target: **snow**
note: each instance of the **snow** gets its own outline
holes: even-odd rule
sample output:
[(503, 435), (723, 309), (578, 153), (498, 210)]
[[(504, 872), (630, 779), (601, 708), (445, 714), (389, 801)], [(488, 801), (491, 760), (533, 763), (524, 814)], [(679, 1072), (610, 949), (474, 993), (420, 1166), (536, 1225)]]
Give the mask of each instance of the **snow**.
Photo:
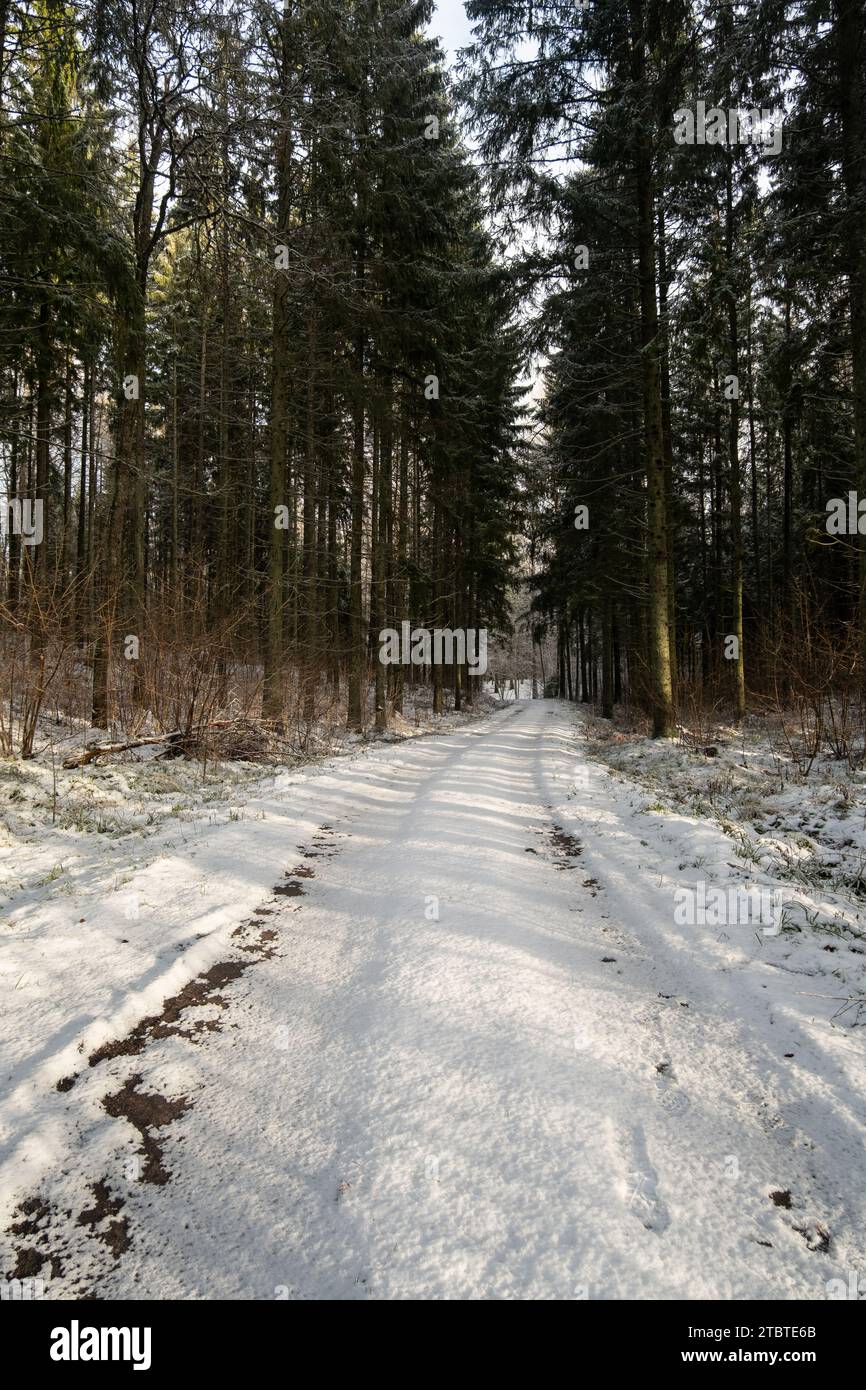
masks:
[[(758, 793), (769, 752), (757, 739), (740, 782), (733, 748), (712, 761), (679, 746), (612, 734), (563, 702), (520, 700), (480, 721), (275, 775), (189, 819), (82, 848), (65, 873), (36, 888), (28, 877), (4, 915), (0, 1201), (6, 1213), (38, 1191), (54, 1209), (41, 1240), (63, 1256), (47, 1296), (276, 1299), (827, 1298), (828, 1282), (865, 1268), (866, 1197), (862, 1185), (864, 1062), (858, 1010), (845, 1002), (863, 992), (864, 945), (848, 862), (863, 838), (862, 791), (855, 785), (838, 808), (823, 792), (782, 781)], [(264, 905), (277, 948), (194, 1014), (222, 1025), (195, 1041), (176, 1035), (153, 1040), (143, 1052), (86, 1065), (94, 1046), (124, 1034), (202, 969), (243, 955), (231, 932)], [(743, 925), (678, 925), (673, 892), (698, 882), (783, 888), (788, 915), (778, 936)], [(102, 1105), (134, 1076), (140, 1091), (187, 1100), (189, 1108), (158, 1134), (171, 1180), (161, 1187), (140, 1180), (140, 1132)], [(75, 1218), (101, 1178), (122, 1201), (132, 1246), (120, 1257)], [(789, 848), (807, 834), (806, 865), (837, 855), (837, 878), (793, 877)], [(752, 795), (768, 841), (744, 852), (743, 798)], [(274, 896), (273, 888), (302, 867), (300, 896)], [(26, 1238), (3, 1236), (5, 1272)], [(790, 829), (793, 814), (810, 816), (809, 832)], [(707, 792), (708, 781), (729, 776), (728, 791)], [(56, 1081), (78, 1073), (73, 1089), (57, 1092)]]

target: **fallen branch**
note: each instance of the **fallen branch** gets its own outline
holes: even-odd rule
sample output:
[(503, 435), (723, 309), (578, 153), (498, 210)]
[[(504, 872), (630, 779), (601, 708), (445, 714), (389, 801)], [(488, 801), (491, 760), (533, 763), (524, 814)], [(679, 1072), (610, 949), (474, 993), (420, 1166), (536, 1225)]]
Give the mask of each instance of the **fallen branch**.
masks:
[(190, 755), (203, 744), (208, 735), (214, 735), (214, 749), (227, 758), (254, 759), (265, 754), (275, 742), (280, 745), (283, 740), (277, 740), (265, 721), (261, 723), (249, 719), (219, 719), (196, 725), (187, 731), (176, 730), (162, 735), (143, 737), (122, 742), (90, 745), (66, 758), (62, 765), (66, 770), (85, 766), (102, 756), (117, 755), (143, 746), (167, 744), (166, 753), (184, 753)]
[(186, 738), (181, 732), (176, 730), (168, 734), (157, 736), (150, 736), (122, 743), (95, 745), (91, 745), (65, 759), (62, 764), (65, 769), (71, 769), (86, 766), (102, 755), (114, 755), (144, 746), (163, 744), (175, 746)]

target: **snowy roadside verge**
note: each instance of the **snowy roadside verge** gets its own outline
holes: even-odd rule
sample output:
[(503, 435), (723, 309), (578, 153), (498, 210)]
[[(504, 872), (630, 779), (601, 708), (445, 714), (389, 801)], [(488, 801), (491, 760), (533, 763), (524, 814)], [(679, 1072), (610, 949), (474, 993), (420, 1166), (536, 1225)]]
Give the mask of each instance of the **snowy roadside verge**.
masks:
[(864, 998), (864, 1005), (840, 1009), (846, 1026), (855, 1027), (866, 1018), (866, 773), (827, 760), (803, 777), (791, 758), (780, 753), (761, 720), (747, 721), (743, 728), (720, 730), (713, 745), (692, 747), (679, 740), (654, 740), (572, 707), (574, 723), (569, 794), (562, 814), (577, 813), (601, 830), (613, 803), (629, 807), (637, 847), (646, 850), (642, 872), (663, 889), (671, 916), (678, 889), (718, 888), (726, 895), (755, 886), (782, 899), (777, 930), (763, 931), (761, 923), (734, 924), (714, 919), (709, 905), (704, 925), (714, 936), (728, 937), (751, 956), (773, 955), (777, 965), (796, 953), (797, 969), (833, 979), (840, 1000)]
[[(844, 799), (831, 779), (814, 777), (810, 786), (764, 775), (778, 757), (763, 734), (740, 735), (710, 757), (675, 743), (622, 734), (576, 710), (572, 732), (550, 791), (553, 812), (565, 830), (577, 832), (586, 848), (586, 865), (605, 882), (605, 902), (615, 919), (632, 924), (640, 953), (668, 975), (712, 984), (719, 1028), (749, 1026), (768, 1064), (796, 1067), (808, 1088), (837, 1088), (856, 1131), (866, 1139), (861, 1099), (866, 1091), (866, 927), (858, 870), (866, 839), (864, 811), (866, 791), (861, 773), (850, 779)], [(712, 889), (729, 908), (750, 885), (780, 897), (779, 931), (768, 931), (746, 915), (716, 917), (708, 906), (704, 919), (684, 921), (676, 907), (683, 890), (709, 903)]]
[[(694, 753), (634, 736), (599, 738), (599, 726), (572, 709), (570, 730), (561, 735), (559, 757), (548, 761), (544, 792), (559, 832), (579, 842), (581, 864), (608, 949), (605, 953), (625, 1007), (625, 1022), (605, 1040), (601, 1060), (615, 1068), (625, 1048), (658, 1098), (658, 1114), (643, 1126), (662, 1167), (674, 1226), (688, 1221), (711, 1250), (722, 1246), (732, 1209), (750, 1230), (736, 1267), (714, 1272), (736, 1288), (753, 1242), (772, 1249), (773, 1278), (761, 1287), (793, 1288), (791, 1272), (797, 1262), (823, 1298), (864, 1268), (864, 1210), (860, 1174), (865, 1137), (866, 1048), (858, 1001), (866, 988), (866, 948), (858, 926), (862, 909), (857, 899), (774, 871), (775, 861), (736, 855), (739, 828), (728, 803), (723, 819), (688, 811), (676, 798), (687, 794), (690, 765), (709, 778)], [(676, 914), (677, 894), (699, 886), (734, 892), (752, 881), (782, 894), (787, 914), (777, 934), (765, 934), (748, 919), (685, 921)], [(598, 1048), (598, 1028), (585, 1037), (579, 1024), (575, 1045)], [(756, 809), (768, 819), (776, 814), (770, 794)]]
[[(725, 894), (751, 886), (777, 896), (781, 904), (778, 933), (736, 929), (728, 933), (750, 954), (772, 959), (776, 967), (818, 978), (842, 1025), (855, 1026), (866, 1019), (866, 772), (850, 772), (845, 764), (825, 759), (806, 775), (778, 748), (761, 720), (747, 721), (741, 729), (722, 729), (707, 750), (675, 740), (654, 740), (618, 730), (613, 724), (579, 713), (579, 736), (584, 784), (593, 765), (596, 778), (628, 790), (630, 803), (646, 825), (646, 838), (665, 845), (664, 862), (657, 864), (671, 894), (683, 886), (708, 894), (713, 887)], [(707, 925), (720, 931), (730, 925), (709, 915)]]

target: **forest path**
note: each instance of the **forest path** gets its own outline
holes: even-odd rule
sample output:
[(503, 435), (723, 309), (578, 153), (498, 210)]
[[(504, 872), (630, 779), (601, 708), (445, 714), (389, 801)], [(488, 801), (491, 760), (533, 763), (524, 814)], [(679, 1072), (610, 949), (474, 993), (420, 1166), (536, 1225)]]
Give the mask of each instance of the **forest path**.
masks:
[[(863, 1267), (864, 1198), (858, 1177), (865, 1129), (845, 1079), (851, 1040), (815, 1034), (793, 980), (716, 930), (674, 925), (671, 878), (658, 867), (671, 856), (672, 826), (637, 811), (629, 789), (582, 759), (573, 709), (538, 700), (455, 733), (378, 750), (338, 801), (322, 786), (322, 829), (285, 862), (298, 864), (256, 919), (275, 953), (224, 987), (202, 1015), (221, 1024), (197, 1043), (173, 1033), (99, 1066), (111, 1113), (79, 1148), (78, 1183), (103, 1177), (122, 1200), (113, 1214), (105, 1205), (65, 1259), (101, 1298), (824, 1298), (827, 1281)], [(111, 1177), (157, 1136), (166, 1180), (118, 1182)], [(119, 1251), (111, 1248), (112, 1219), (123, 1221)], [(129, 1102), (134, 1091), (151, 1102), (142, 1117)]]

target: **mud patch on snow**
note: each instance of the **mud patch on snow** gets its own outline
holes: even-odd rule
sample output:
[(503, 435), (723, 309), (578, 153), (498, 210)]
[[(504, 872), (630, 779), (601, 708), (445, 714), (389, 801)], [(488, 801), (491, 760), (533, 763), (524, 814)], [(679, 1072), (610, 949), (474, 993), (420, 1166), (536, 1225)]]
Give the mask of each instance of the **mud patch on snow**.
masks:
[(142, 1140), (140, 1151), (146, 1159), (141, 1174), (141, 1181), (164, 1186), (170, 1179), (171, 1173), (164, 1167), (162, 1145), (152, 1134), (152, 1130), (167, 1127), (192, 1106), (185, 1096), (172, 1099), (154, 1093), (148, 1093), (138, 1090), (143, 1078), (137, 1074), (129, 1079), (119, 1091), (103, 1098), (102, 1104), (108, 1114), (114, 1118), (124, 1118), (138, 1130)]
[(548, 837), (554, 851), (554, 865), (559, 870), (567, 870), (576, 867), (575, 860), (582, 854), (582, 847), (578, 838), (564, 830), (559, 824), (554, 824), (548, 833)]
[(339, 852), (339, 845), (334, 843), (332, 837), (338, 834), (330, 824), (322, 824), (315, 833), (312, 840), (308, 846), (301, 846), (300, 851), (303, 858), (308, 859), (323, 857), (331, 857)]
[(255, 955), (260, 960), (269, 958), (275, 953), (275, 949), (268, 944), (277, 940), (278, 933), (272, 929), (265, 929), (260, 932), (259, 942), (240, 946), (242, 950)]
[(32, 1248), (17, 1248), (14, 1252), (16, 1256), (16, 1263), (8, 1278), (20, 1280), (35, 1278), (40, 1275), (47, 1261), (50, 1261), (50, 1274), (52, 1278), (62, 1275), (62, 1264), (57, 1256), (44, 1254)]
[[(128, 1217), (119, 1215), (125, 1204), (123, 1199), (112, 1194), (107, 1178), (88, 1184), (93, 1200), (73, 1220), (73, 1209), (59, 1210), (41, 1194), (24, 1199), (13, 1214), (23, 1219), (13, 1220), (5, 1234), (24, 1240), (22, 1244), (13, 1243), (11, 1249), (16, 1261), (13, 1268), (0, 1277), (19, 1279), (49, 1278), (53, 1281), (64, 1279), (68, 1265), (74, 1270), (81, 1264), (82, 1246), (75, 1234), (75, 1227), (83, 1228), (87, 1238), (97, 1242), (118, 1260), (132, 1245)], [(77, 1276), (73, 1273), (71, 1282), (64, 1290), (77, 1298), (95, 1297), (76, 1288)]]
[(152, 1041), (179, 1035), (195, 1042), (202, 1033), (215, 1031), (221, 1026), (218, 1019), (195, 1020), (187, 1026), (181, 1026), (182, 1016), (190, 1009), (210, 1004), (226, 1010), (228, 1003), (218, 991), (239, 977), (252, 961), (227, 961), (216, 964), (203, 974), (189, 982), (178, 994), (165, 1000), (161, 1014), (148, 1016), (140, 1021), (125, 1038), (109, 1042), (96, 1049), (89, 1058), (89, 1065), (93, 1067), (104, 1061), (120, 1056), (138, 1055)]
[[(14, 1266), (3, 1274), (2, 1278), (19, 1280), (44, 1277), (46, 1269), (51, 1279), (63, 1277), (63, 1264), (60, 1251), (46, 1247), (49, 1229), (55, 1214), (49, 1202), (40, 1194), (22, 1200), (12, 1215), (23, 1219), (13, 1220), (4, 1233), (23, 1241), (12, 1245), (12, 1253), (15, 1258)], [(42, 1249), (28, 1243), (34, 1240)]]
[[(210, 1005), (226, 1010), (230, 1005), (220, 991), (242, 975), (253, 963), (271, 958), (275, 953), (276, 930), (262, 928), (253, 942), (240, 946), (254, 958), (248, 960), (219, 962), (192, 980), (177, 994), (165, 1000), (160, 1014), (145, 1017), (124, 1038), (110, 1041), (97, 1048), (88, 1059), (90, 1067), (119, 1056), (139, 1055), (152, 1041), (175, 1036), (182, 1037), (197, 1043), (202, 1035), (220, 1030), (220, 1018), (188, 1020), (184, 1017), (189, 1010)], [(244, 937), (251, 926), (259, 926), (254, 921), (240, 925), (232, 934), (233, 938)], [(77, 1079), (73, 1076), (62, 1080), (57, 1086), (57, 1090), (70, 1090)]]
[(273, 891), (275, 895), (289, 897), (297, 897), (305, 895), (305, 891), (301, 883), (295, 879), (290, 879), (285, 885), (275, 885)]
[(20, 1214), (24, 1219), (10, 1225), (8, 1231), (13, 1234), (30, 1236), (37, 1234), (41, 1226), (49, 1219), (51, 1212), (50, 1204), (39, 1196), (23, 1200), (16, 1210), (16, 1214)]
[(94, 1205), (82, 1211), (77, 1218), (77, 1224), (89, 1228), (89, 1233), (106, 1245), (116, 1260), (131, 1246), (128, 1218), (124, 1216), (115, 1220), (125, 1204), (122, 1198), (112, 1195), (107, 1180), (104, 1178), (89, 1185), (94, 1197)]
[[(552, 852), (553, 866), (558, 870), (569, 870), (576, 867), (576, 861), (582, 853), (582, 847), (578, 838), (567, 831), (560, 824), (555, 823), (534, 828), (534, 833), (542, 836), (546, 849)], [(532, 847), (527, 847), (525, 852), (535, 854), (539, 852)]]

